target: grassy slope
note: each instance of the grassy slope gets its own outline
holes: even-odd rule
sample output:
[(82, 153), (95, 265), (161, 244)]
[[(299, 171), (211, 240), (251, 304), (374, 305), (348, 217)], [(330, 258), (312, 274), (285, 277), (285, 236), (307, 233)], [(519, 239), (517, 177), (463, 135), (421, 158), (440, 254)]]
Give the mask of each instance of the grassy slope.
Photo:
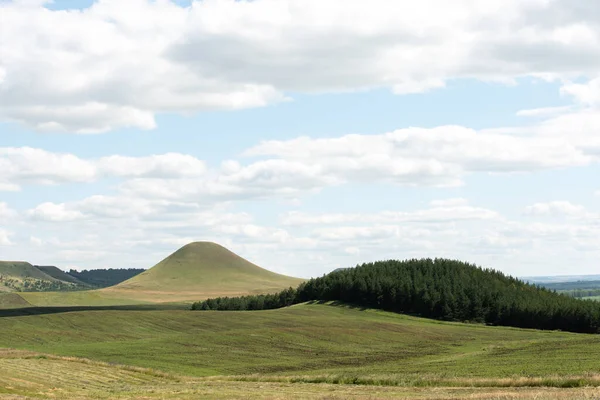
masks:
[(30, 278), (51, 281), (56, 281), (56, 279), (50, 276), (27, 262), (11, 261), (0, 261), (0, 275), (9, 277), (22, 279), (25, 278)]
[(32, 306), (26, 300), (17, 293), (0, 293), (0, 309), (9, 309), (27, 307)]
[(372, 310), (367, 311), (324, 305), (300, 305), (284, 309), (254, 312), (128, 311), (92, 311), (33, 316), (0, 318), (0, 347), (16, 348), (47, 352), (60, 355), (85, 357), (108, 362), (155, 368), (174, 373), (200, 376), (219, 375), (260, 374), (264, 376), (291, 375), (346, 375), (383, 377), (392, 381), (404, 381), (408, 379), (468, 377), (492, 377), (574, 375), (597, 371), (600, 352), (600, 336), (526, 330), (439, 322)]
[(84, 285), (80, 280), (70, 275), (58, 268), (54, 266), (36, 266), (36, 268), (48, 275), (58, 280), (71, 283), (77, 284)]
[(68, 306), (102, 306), (125, 305), (147, 304), (149, 302), (123, 297), (117, 293), (107, 293), (100, 290), (87, 290), (83, 291), (61, 292), (23, 292), (19, 293), (26, 301), (35, 306), (41, 307)]
[(124, 298), (131, 298), (144, 301), (193, 301), (216, 296), (231, 296), (254, 293), (274, 292), (291, 286), (296, 287), (303, 280), (274, 273), (257, 266), (231, 252), (218, 244), (207, 242), (196, 242), (185, 246), (163, 260), (152, 268), (128, 280), (110, 288), (102, 289), (103, 293), (109, 293)]
[(152, 303), (187, 303), (217, 296), (233, 296), (246, 294), (275, 292), (291, 286), (295, 287), (304, 280), (274, 273), (256, 266), (219, 245), (207, 242), (196, 242), (183, 247), (147, 271), (115, 286), (92, 291), (63, 292), (20, 293), (26, 300), (36, 306), (92, 306), (125, 305)]
[(600, 388), (563, 389), (538, 387), (523, 387), (515, 388), (493, 387), (476, 388), (468, 387), (410, 387), (316, 384), (281, 382), (250, 382), (225, 379), (205, 379), (165, 374), (149, 369), (127, 367), (71, 357), (60, 357), (31, 352), (0, 349), (0, 398), (71, 399), (166, 399), (266, 399), (387, 399), (409, 398), (414, 399), (462, 399), (467, 398), (488, 399), (575, 399), (591, 399), (600, 397)]

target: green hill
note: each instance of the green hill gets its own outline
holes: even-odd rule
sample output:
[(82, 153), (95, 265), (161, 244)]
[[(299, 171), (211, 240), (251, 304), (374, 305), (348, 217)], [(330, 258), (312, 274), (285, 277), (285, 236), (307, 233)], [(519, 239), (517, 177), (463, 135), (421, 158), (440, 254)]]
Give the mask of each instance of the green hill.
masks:
[(594, 301), (582, 301), (531, 285), (497, 271), (454, 260), (442, 259), (413, 259), (404, 261), (392, 260), (364, 264), (351, 269), (339, 270), (322, 277), (312, 279), (300, 285), (295, 289), (291, 288), (272, 294), (207, 299), (193, 304), (192, 308), (196, 310), (257, 310), (278, 308), (308, 301), (339, 301), (365, 307), (412, 314), (435, 319), (478, 322), (490, 324), (537, 329), (561, 330), (583, 333), (600, 333), (600, 306)]
[(34, 266), (38, 269), (48, 275), (58, 280), (75, 284), (80, 285), (85, 285), (85, 283), (72, 276), (58, 268), (54, 266)]
[(209, 242), (194, 242), (181, 248), (148, 270), (128, 280), (110, 288), (102, 289), (104, 293), (115, 293), (122, 297), (140, 300), (161, 302), (174, 301), (190, 301), (213, 296), (231, 296), (256, 293), (268, 293), (299, 285), (304, 280), (274, 273), (259, 267), (217, 244)]
[(3, 277), (8, 277), (21, 280), (27, 278), (44, 280), (51, 281), (57, 280), (31, 264), (27, 262), (17, 261), (0, 261), (0, 275)]

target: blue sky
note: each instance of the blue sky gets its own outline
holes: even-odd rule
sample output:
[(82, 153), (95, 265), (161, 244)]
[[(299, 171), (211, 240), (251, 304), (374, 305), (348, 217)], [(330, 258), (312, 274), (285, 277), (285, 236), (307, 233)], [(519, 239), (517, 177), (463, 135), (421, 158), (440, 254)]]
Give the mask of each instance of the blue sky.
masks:
[(597, 273), (600, 244), (600, 109), (600, 63), (585, 56), (600, 49), (600, 23), (576, 2), (494, 1), (475, 7), (465, 0), (442, 12), (446, 2), (375, 1), (368, 9), (363, 2), (281, 0), (179, 2), (138, 0), (122, 4), (116, 1), (0, 1), (0, 11), (6, 16), (0, 37), (0, 213), (0, 259), (21, 259), (64, 268), (149, 267), (189, 240), (214, 240), (268, 269), (303, 277), (318, 276), (333, 269), (384, 258), (453, 257), (523, 276)]

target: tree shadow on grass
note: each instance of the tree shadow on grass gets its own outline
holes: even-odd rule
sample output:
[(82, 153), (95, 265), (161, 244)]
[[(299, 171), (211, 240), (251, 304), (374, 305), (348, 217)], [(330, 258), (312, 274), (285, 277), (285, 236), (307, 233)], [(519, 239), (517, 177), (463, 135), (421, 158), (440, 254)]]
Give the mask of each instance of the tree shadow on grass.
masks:
[(94, 306), (75, 306), (53, 307), (29, 307), (9, 309), (0, 309), (0, 318), (51, 314), (70, 312), (87, 311), (108, 311), (112, 310), (129, 311), (146, 311), (169, 310), (184, 310), (189, 309), (189, 305), (177, 304), (146, 304), (142, 305)]
[(326, 305), (335, 307), (339, 307), (351, 309), (355, 310), (364, 311), (368, 310), (373, 308), (361, 306), (355, 304), (338, 301), (313, 300), (309, 301), (305, 304), (311, 304)]

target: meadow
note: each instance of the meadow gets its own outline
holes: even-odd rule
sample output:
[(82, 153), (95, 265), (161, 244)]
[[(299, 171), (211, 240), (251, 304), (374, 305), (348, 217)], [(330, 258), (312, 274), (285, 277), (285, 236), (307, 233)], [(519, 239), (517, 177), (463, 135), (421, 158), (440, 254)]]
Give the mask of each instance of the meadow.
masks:
[(325, 304), (303, 304), (283, 309), (251, 312), (194, 312), (182, 310), (140, 311), (106, 310), (0, 317), (0, 347), (87, 358), (110, 363), (157, 369), (169, 373), (193, 376), (238, 375), (331, 377), (335, 376), (383, 378), (389, 383), (431, 379), (542, 377), (555, 375), (583, 376), (600, 372), (600, 336), (547, 331), (542, 331), (434, 321), (392, 313)]
[[(184, 247), (149, 270), (113, 287), (89, 291), (0, 293), (0, 398), (17, 399), (43, 398), (52, 399), (270, 398), (277, 399), (299, 398), (342, 399), (349, 398), (472, 399), (594, 399), (600, 396), (600, 335), (494, 326), (477, 323), (446, 322), (329, 301), (312, 301), (277, 309), (254, 311), (190, 311), (189, 295), (199, 300), (215, 294), (270, 292), (300, 280), (271, 273), (243, 260), (220, 246), (208, 243), (195, 243)], [(180, 287), (179, 296), (171, 296)]]
[(594, 388), (512, 387), (440, 387), (372, 386), (348, 384), (334, 384), (322, 383), (306, 384), (282, 380), (274, 382), (239, 380), (232, 378), (200, 378), (167, 374), (150, 369), (116, 365), (75, 357), (63, 357), (18, 350), (0, 350), (0, 398), (7, 399), (174, 399), (186, 400), (203, 398), (220, 399), (430, 399), (538, 399), (596, 399), (600, 394), (600, 389)]

